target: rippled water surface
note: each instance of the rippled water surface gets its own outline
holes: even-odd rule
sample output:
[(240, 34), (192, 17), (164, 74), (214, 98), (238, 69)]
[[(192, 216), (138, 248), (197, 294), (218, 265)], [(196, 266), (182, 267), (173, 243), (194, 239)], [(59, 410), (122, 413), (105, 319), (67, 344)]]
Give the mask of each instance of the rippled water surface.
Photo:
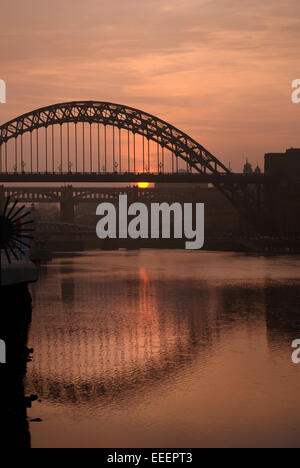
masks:
[(32, 287), (33, 313), (29, 344), (35, 350), (33, 362), (28, 365), (26, 392), (38, 395), (42, 402), (35, 402), (29, 412), (30, 418), (41, 418), (42, 422), (30, 422), (33, 447), (191, 447), (240, 446), (300, 446), (300, 367), (291, 362), (291, 342), (300, 337), (300, 257), (267, 257), (237, 254), (177, 251), (141, 250), (142, 251), (94, 252), (56, 259), (41, 272), (39, 282)]

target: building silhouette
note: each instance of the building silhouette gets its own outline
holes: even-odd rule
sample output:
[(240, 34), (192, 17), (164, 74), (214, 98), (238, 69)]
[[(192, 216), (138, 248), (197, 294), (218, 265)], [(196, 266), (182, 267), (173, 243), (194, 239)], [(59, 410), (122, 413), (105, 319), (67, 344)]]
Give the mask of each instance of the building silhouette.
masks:
[(300, 149), (287, 149), (285, 153), (267, 153), (265, 156), (265, 175), (269, 178), (265, 184), (264, 195), (264, 200), (266, 211), (270, 216), (272, 227), (274, 234), (291, 238), (300, 237)]

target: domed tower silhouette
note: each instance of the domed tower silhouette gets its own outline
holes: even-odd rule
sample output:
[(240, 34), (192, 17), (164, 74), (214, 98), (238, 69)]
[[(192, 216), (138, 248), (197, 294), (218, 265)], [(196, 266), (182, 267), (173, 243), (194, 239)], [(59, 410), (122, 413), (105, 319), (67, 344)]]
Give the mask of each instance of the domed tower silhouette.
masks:
[(249, 163), (248, 158), (246, 158), (246, 162), (244, 166), (243, 173), (253, 173), (253, 169), (251, 163)]
[(259, 166), (258, 163), (254, 171), (256, 175), (257, 174), (261, 174), (262, 172), (262, 171)]

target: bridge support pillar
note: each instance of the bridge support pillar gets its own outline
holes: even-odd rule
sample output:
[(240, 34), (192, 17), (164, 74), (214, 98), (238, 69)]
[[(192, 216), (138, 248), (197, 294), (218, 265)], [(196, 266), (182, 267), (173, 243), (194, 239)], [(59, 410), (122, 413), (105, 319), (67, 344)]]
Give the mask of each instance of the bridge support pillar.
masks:
[(60, 218), (61, 222), (68, 223), (74, 223), (75, 219), (75, 204), (73, 198), (73, 189), (72, 185), (67, 187), (63, 187), (61, 191), (60, 212)]

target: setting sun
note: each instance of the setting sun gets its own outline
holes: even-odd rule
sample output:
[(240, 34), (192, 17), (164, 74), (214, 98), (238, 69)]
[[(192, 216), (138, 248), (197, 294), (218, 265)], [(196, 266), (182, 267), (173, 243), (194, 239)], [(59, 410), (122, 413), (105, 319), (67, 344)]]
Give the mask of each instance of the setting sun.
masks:
[(149, 187), (150, 183), (146, 182), (139, 182), (138, 184), (138, 188), (144, 189)]

